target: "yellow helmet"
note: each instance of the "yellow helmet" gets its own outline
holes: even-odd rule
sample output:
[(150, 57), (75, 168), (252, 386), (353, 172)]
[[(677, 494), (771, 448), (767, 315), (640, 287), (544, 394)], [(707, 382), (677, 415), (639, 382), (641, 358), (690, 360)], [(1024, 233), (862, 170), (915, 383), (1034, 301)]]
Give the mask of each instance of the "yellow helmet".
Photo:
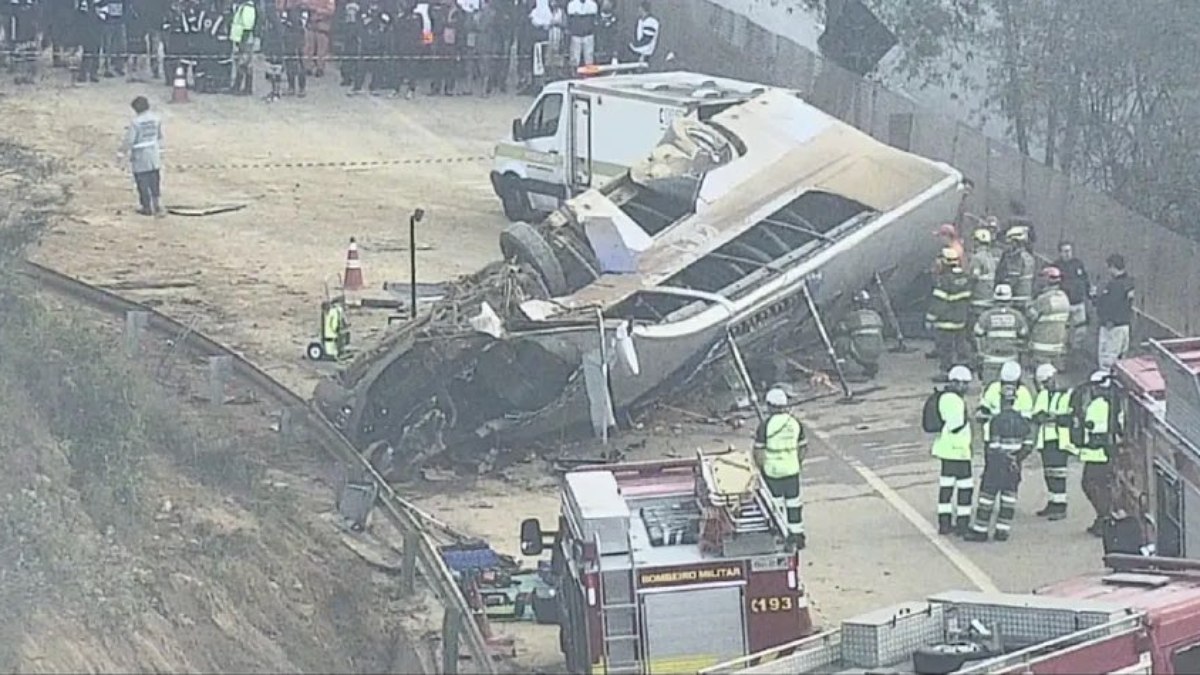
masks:
[(992, 233), (988, 228), (980, 227), (973, 231), (973, 238), (975, 242), (982, 244), (990, 244), (993, 240)]
[(947, 263), (955, 263), (959, 262), (960, 258), (958, 251), (952, 247), (946, 247), (941, 250), (941, 259)]
[(1009, 229), (1006, 234), (1007, 241), (1017, 242), (1026, 241), (1028, 237), (1028, 229), (1023, 226), (1014, 226)]

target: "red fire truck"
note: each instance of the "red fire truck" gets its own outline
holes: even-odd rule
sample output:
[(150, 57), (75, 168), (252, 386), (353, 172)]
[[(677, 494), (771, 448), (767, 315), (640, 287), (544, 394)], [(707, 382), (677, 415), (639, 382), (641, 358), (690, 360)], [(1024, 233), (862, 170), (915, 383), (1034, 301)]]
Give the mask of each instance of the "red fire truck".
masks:
[(1118, 481), (1117, 500), (1131, 515), (1136, 513), (1141, 521), (1153, 525), (1144, 528), (1146, 542), (1154, 544), (1158, 556), (1200, 558), (1200, 375), (1200, 338), (1150, 340), (1150, 354), (1118, 361), (1115, 370), (1123, 396), (1126, 430), (1121, 449), (1117, 454)]
[(1200, 562), (1119, 554), (1105, 557), (1110, 573), (1078, 577), (1028, 594), (952, 591), (934, 595), (921, 602), (902, 603), (841, 622), (841, 628), (701, 670), (702, 675), (725, 673), (772, 673), (795, 675), (810, 673), (884, 673), (1014, 675), (1135, 674), (1178, 675), (1200, 673)]
[(561, 647), (570, 673), (689, 673), (722, 660), (786, 643), (814, 632), (800, 574), (800, 554), (787, 542), (785, 523), (746, 453), (731, 452), (688, 459), (607, 465), (574, 470), (565, 475), (557, 531), (544, 533), (534, 518), (521, 525), (522, 552), (536, 556), (547, 546), (551, 546)]

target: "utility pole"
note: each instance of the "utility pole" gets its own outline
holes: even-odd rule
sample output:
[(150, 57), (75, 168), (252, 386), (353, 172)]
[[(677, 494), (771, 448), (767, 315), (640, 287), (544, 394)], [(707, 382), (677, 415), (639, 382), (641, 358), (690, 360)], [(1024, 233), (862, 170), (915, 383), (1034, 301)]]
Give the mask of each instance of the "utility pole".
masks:
[(412, 213), (409, 220), (409, 240), (410, 262), (410, 305), (409, 316), (410, 320), (415, 320), (417, 316), (417, 296), (416, 249), (415, 235), (416, 224), (422, 220), (425, 213), (422, 208), (417, 208)]

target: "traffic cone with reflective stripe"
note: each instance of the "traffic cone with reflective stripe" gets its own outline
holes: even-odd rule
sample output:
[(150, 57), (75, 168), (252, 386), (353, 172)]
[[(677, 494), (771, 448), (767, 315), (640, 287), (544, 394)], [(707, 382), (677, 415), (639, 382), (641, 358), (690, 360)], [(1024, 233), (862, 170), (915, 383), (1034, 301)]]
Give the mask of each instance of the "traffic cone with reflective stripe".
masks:
[(364, 288), (364, 278), (359, 257), (357, 244), (355, 238), (351, 237), (349, 243), (343, 280), (343, 290), (357, 291)]
[(185, 103), (189, 102), (185, 70), (183, 66), (179, 65), (176, 69), (172, 86), (171, 103)]

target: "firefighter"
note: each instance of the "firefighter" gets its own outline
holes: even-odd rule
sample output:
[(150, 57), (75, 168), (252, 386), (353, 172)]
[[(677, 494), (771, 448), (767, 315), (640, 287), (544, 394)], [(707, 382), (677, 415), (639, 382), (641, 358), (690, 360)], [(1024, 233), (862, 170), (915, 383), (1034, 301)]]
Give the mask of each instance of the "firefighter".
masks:
[[(965, 539), (969, 541), (987, 541), (992, 525), (992, 514), (996, 513), (994, 536), (995, 541), (1008, 541), (1015, 510), (1023, 460), (1032, 450), (1032, 425), (1022, 413), (1015, 409), (1020, 384), (1008, 382), (1003, 385), (999, 395), (999, 411), (989, 420), (985, 454), (985, 466), (981, 477), (977, 508)], [(994, 508), (999, 500), (999, 509)]]
[(1058, 268), (1050, 266), (1043, 269), (1040, 274), (1044, 284), (1042, 290), (1026, 310), (1030, 325), (1029, 358), (1033, 365), (1052, 364), (1056, 370), (1064, 367), (1063, 361), (1065, 357), (1069, 334), (1070, 302), (1066, 294), (1062, 289), (1062, 275)]
[(340, 302), (324, 301), (321, 306), (322, 314), (322, 346), (326, 357), (336, 361), (342, 356), (349, 344), (349, 323), (345, 318), (343, 306)]
[(1032, 411), (1032, 417), (1037, 426), (1035, 449), (1041, 453), (1044, 479), (1048, 493), (1048, 503), (1036, 514), (1052, 520), (1060, 520), (1066, 517), (1067, 505), (1066, 488), (1069, 456), (1075, 452), (1070, 439), (1071, 411), (1071, 389), (1060, 384), (1056, 367), (1044, 362), (1037, 367), (1035, 378), (1038, 389)]
[(1115, 449), (1117, 437), (1122, 433), (1123, 419), (1118, 407), (1112, 404), (1111, 374), (1106, 370), (1097, 370), (1091, 375), (1087, 403), (1082, 408), (1082, 418), (1078, 420), (1078, 456), (1083, 465), (1082, 487), (1086, 497), (1096, 512), (1096, 518), (1086, 531), (1101, 538), (1104, 534), (1103, 521), (1110, 516), (1112, 501), (1112, 454)]
[(231, 93), (241, 95), (253, 95), (253, 56), (257, 18), (257, 9), (253, 0), (241, 0), (235, 6), (229, 25), (229, 42), (232, 46), (232, 54), (236, 69)]
[(976, 352), (978, 359), (978, 371), (983, 382), (992, 382), (997, 378), (1004, 363), (1011, 361), (1019, 362), (1028, 334), (1027, 323), (1021, 313), (1011, 306), (1012, 298), (1011, 288), (1006, 284), (998, 284), (993, 293), (994, 306), (983, 313), (976, 322), (973, 330), (976, 342)]
[(864, 290), (859, 290), (852, 299), (853, 308), (849, 315), (837, 327), (838, 336), (835, 340), (835, 350), (840, 361), (849, 358), (861, 367), (867, 379), (872, 379), (878, 374), (880, 358), (884, 350), (883, 331), (883, 319), (870, 305), (870, 295)]
[(972, 432), (965, 395), (972, 378), (971, 372), (967, 367), (959, 365), (950, 369), (946, 377), (948, 384), (937, 396), (937, 411), (941, 429), (932, 445), (931, 453), (940, 463), (937, 515), (939, 534), (948, 534), (956, 530), (960, 534), (966, 534), (970, 518), (974, 485), (972, 477), (971, 459), (972, 451)]
[(942, 249), (951, 248), (957, 252), (960, 264), (964, 263), (966, 259), (966, 253), (964, 243), (958, 233), (956, 226), (952, 223), (945, 223), (938, 228), (933, 234), (940, 240)]
[(779, 511), (785, 512), (789, 535), (799, 549), (804, 549), (806, 542), (802, 514), (802, 484), (801, 473), (803, 460), (807, 450), (807, 441), (803, 425), (797, 418), (788, 412), (788, 400), (784, 390), (773, 388), (767, 392), (765, 399), (769, 409), (769, 416), (757, 428), (754, 447), (756, 461)]
[(1036, 270), (1036, 262), (1027, 247), (1028, 231), (1025, 226), (1012, 226), (1005, 233), (1006, 249), (999, 261), (996, 272), (996, 282), (1008, 284), (1012, 288), (1015, 306), (1023, 311), (1031, 299), (1033, 287), (1033, 281)]
[(941, 268), (936, 278), (930, 305), (926, 315), (926, 327), (935, 331), (935, 351), (941, 372), (947, 372), (952, 366), (964, 363), (967, 357), (965, 337), (971, 294), (968, 277), (961, 266), (961, 258), (954, 248), (948, 247), (943, 249), (940, 259)]
[(987, 309), (991, 308), (996, 281), (996, 271), (998, 263), (998, 258), (992, 248), (993, 236), (991, 231), (984, 227), (976, 228), (972, 236), (974, 244), (969, 264), (969, 271), (972, 288), (972, 295), (971, 302), (973, 319), (977, 320)]

